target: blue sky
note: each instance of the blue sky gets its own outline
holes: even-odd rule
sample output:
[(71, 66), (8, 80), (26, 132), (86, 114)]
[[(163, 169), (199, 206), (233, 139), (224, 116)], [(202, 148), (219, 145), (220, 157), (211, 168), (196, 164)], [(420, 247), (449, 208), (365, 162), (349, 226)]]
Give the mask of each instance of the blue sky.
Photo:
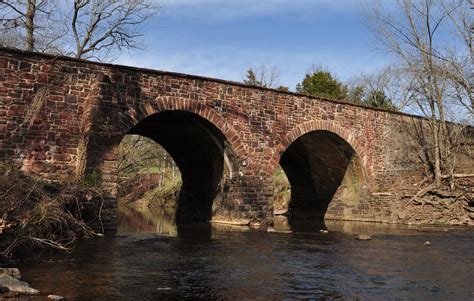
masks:
[(207, 76), (242, 82), (246, 70), (250, 67), (258, 67), (263, 65), (276, 67), (280, 74), (278, 84), (289, 86), (293, 90), (313, 64), (325, 66), (341, 80), (345, 81), (361, 73), (374, 71), (387, 64), (387, 57), (373, 50), (373, 41), (370, 33), (363, 23), (359, 0), (159, 0), (160, 9), (157, 15), (144, 30), (144, 50), (136, 50), (130, 53), (122, 53), (116, 63)]

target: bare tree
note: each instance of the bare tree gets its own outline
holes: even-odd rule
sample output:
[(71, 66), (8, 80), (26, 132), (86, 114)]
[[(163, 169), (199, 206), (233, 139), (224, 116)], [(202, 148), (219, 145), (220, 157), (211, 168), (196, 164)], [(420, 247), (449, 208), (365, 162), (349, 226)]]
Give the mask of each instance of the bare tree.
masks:
[[(0, 43), (5, 46), (21, 48), (26, 50), (70, 55), (79, 58), (103, 60), (109, 58), (109, 54), (115, 50), (140, 48), (142, 35), (141, 27), (156, 11), (156, 7), (151, 0), (78, 0), (62, 2), (55, 0), (0, 0), (0, 16), (2, 37)], [(19, 43), (20, 39), (24, 43)]]
[(383, 92), (387, 98), (391, 100), (395, 110), (402, 110), (413, 103), (413, 100), (416, 95), (411, 87), (413, 87), (413, 79), (405, 75), (401, 69), (390, 65), (372, 73), (362, 74), (355, 77), (348, 81), (349, 97), (351, 101), (358, 102), (362, 101), (377, 93)]
[(2, 36), (0, 40), (1, 45), (9, 47), (20, 48), (30, 51), (45, 51), (52, 52), (54, 43), (58, 38), (64, 34), (64, 28), (58, 27), (58, 15), (55, 9), (57, 2), (54, 0), (0, 0), (0, 20), (1, 24), (0, 29)]
[(155, 11), (155, 7), (150, 1), (144, 0), (75, 0), (71, 20), (71, 29), (75, 47), (74, 56), (78, 58), (101, 58), (104, 54), (116, 48), (120, 49), (124, 48), (131, 49), (140, 47), (140, 39), (143, 35), (139, 30), (139, 26), (152, 16)]
[(6, 47), (15, 48), (19, 49), (23, 47), (23, 42), (18, 34), (12, 30), (4, 30), (6, 31), (2, 31), (2, 33), (0, 37), (0, 46)]
[(424, 115), (429, 118), (430, 134), (434, 144), (430, 149), (434, 178), (434, 186), (439, 187), (444, 176), (443, 172), (452, 172), (452, 162), (450, 158), (452, 148), (450, 133), (446, 125), (447, 116), (446, 111), (446, 104), (453, 100), (454, 91), (459, 91), (456, 96), (461, 98), (465, 103), (466, 97), (472, 97), (466, 66), (465, 61), (466, 54), (470, 51), (469, 47), (460, 49), (460, 45), (470, 45), (468, 41), (462, 42), (464, 35), (457, 35), (453, 33), (459, 26), (458, 31), (464, 33), (465, 29), (459, 28), (468, 24), (467, 19), (461, 22), (455, 17), (467, 10), (468, 2), (455, 0), (449, 2), (438, 0), (397, 0), (395, 11), (387, 7), (386, 2), (380, 1), (366, 10), (370, 27), (377, 36), (377, 46), (391, 54), (396, 59), (400, 72), (409, 80), (410, 86), (406, 87), (412, 94), (413, 102)]
[(244, 80), (244, 83), (249, 85), (258, 86), (269, 88), (275, 88), (277, 84), (276, 83), (279, 77), (279, 72), (275, 66), (270, 67), (263, 65), (259, 66), (261, 67), (256, 68), (252, 67), (247, 70)]
[(118, 170), (121, 175), (129, 175), (141, 173), (150, 173), (150, 167), (164, 166), (169, 167), (176, 165), (168, 153), (164, 149), (151, 139), (137, 135), (126, 135), (122, 141), (119, 148)]
[[(471, 66), (474, 62), (474, 50), (472, 42), (472, 31), (474, 28), (474, 20), (472, 12), (474, 8), (474, 2), (465, 0), (445, 0), (440, 2), (449, 19), (451, 26), (451, 31), (457, 38), (460, 48), (448, 49), (447, 53), (442, 58), (445, 62), (448, 73), (452, 83), (452, 96), (472, 114), (474, 113), (474, 73)], [(470, 2), (470, 8), (468, 2)]]

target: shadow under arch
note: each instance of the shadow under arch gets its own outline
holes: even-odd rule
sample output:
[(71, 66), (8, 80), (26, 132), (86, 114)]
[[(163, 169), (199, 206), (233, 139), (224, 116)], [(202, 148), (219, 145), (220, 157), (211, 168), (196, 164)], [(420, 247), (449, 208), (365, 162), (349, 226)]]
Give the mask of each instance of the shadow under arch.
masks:
[(129, 130), (127, 134), (141, 135), (153, 140), (162, 146), (171, 156), (180, 170), (182, 178), (182, 186), (179, 194), (176, 215), (176, 220), (180, 222), (194, 220), (211, 220), (213, 211), (212, 207), (214, 199), (221, 193), (225, 192), (226, 186), (225, 182), (234, 177), (238, 169), (237, 157), (225, 136), (213, 123), (198, 114), (182, 110), (166, 110), (151, 114), (140, 121)]
[(285, 172), (291, 187), (291, 196), (288, 213), (290, 220), (315, 220), (322, 221), (326, 218), (335, 219), (350, 219), (351, 212), (346, 209), (356, 207), (359, 200), (367, 195), (368, 183), (366, 172), (360, 157), (351, 145), (339, 135), (331, 131), (325, 130), (313, 130), (305, 133), (295, 138), (280, 157), (280, 165)]

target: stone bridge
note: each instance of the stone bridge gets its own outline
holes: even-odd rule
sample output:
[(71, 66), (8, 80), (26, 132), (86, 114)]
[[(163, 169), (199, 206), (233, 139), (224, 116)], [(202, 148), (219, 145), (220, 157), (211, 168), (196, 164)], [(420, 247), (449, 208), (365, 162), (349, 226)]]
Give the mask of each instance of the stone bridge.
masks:
[(177, 219), (200, 219), (248, 224), (271, 222), (273, 215), (274, 171), (281, 165), (291, 184), (290, 214), (294, 217), (376, 221), (394, 221), (394, 191), (411, 186), (425, 170), (408, 129), (425, 121), (417, 117), (343, 102), (257, 87), (212, 78), (79, 60), (70, 58), (4, 49), (0, 49), (0, 159), (15, 160), (26, 171), (57, 181), (75, 181), (91, 174), (100, 175), (101, 185), (107, 192), (106, 207), (103, 211), (110, 222), (114, 221), (117, 187), (117, 148), (125, 134), (137, 134), (153, 139), (167, 150), (180, 169), (183, 182), (178, 202)]

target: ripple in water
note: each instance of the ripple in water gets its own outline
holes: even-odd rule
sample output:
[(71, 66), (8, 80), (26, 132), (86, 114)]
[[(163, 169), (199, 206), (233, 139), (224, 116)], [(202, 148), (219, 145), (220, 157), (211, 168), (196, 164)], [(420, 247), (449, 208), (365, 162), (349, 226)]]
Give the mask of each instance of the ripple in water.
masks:
[[(474, 294), (474, 252), (474, 229), (461, 227), (450, 228), (447, 232), (438, 227), (415, 227), (360, 223), (327, 223), (328, 234), (318, 232), (320, 225), (308, 223), (292, 226), (293, 233), (279, 233), (279, 230), (289, 230), (284, 220), (275, 225), (276, 233), (253, 232), (239, 227), (227, 227), (223, 230), (207, 224), (200, 224), (176, 227), (170, 215), (160, 212), (127, 210), (120, 211), (118, 232), (101, 239), (82, 241), (72, 255), (56, 255), (47, 262), (31, 262), (20, 267), (24, 279), (42, 292), (43, 296), (31, 299), (42, 299), (49, 294), (59, 294), (71, 300), (106, 300), (195, 299), (261, 299), (265, 300), (286, 299), (371, 300), (389, 299), (408, 300), (474, 300)], [(371, 241), (361, 241), (354, 239), (360, 233), (374, 235)], [(425, 241), (431, 241), (431, 247), (424, 246)]]

